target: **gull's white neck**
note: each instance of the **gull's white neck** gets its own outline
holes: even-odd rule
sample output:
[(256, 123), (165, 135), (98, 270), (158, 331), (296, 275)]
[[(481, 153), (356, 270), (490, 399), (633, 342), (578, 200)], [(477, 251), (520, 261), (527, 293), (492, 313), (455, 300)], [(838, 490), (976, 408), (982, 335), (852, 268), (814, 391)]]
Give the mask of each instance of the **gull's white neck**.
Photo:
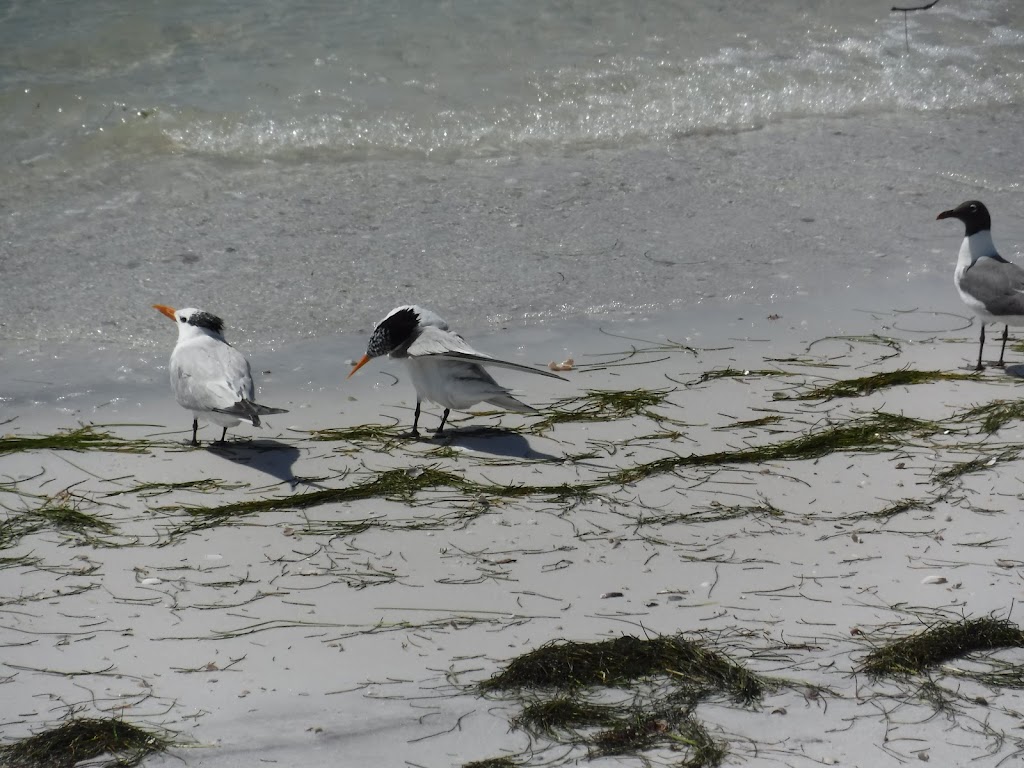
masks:
[(981, 258), (999, 256), (993, 242), (990, 230), (983, 230), (964, 238), (961, 245), (958, 258), (956, 273), (958, 280), (968, 268)]

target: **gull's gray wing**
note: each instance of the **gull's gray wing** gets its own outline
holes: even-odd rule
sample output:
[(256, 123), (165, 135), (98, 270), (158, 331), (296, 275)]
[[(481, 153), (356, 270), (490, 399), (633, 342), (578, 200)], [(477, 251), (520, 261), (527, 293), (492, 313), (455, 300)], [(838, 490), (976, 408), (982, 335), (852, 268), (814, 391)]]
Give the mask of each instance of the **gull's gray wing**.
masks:
[(561, 376), (549, 371), (526, 365), (497, 359), (476, 351), (460, 335), (432, 326), (426, 326), (409, 345), (398, 354), (392, 353), (394, 357), (411, 357), (416, 358), (439, 357), (487, 366), (499, 367), (531, 373), (559, 379), (566, 380)]
[(169, 368), (171, 383), (177, 402), (186, 409), (197, 411), (211, 411), (230, 408), (241, 400), (254, 400), (254, 387), (248, 362), (242, 354), (226, 343), (207, 337), (203, 337), (191, 343), (176, 348), (171, 357)]
[(980, 300), (992, 315), (1024, 315), (1024, 269), (1010, 262), (996, 258), (982, 257), (970, 266), (962, 276), (959, 284), (961, 289)]

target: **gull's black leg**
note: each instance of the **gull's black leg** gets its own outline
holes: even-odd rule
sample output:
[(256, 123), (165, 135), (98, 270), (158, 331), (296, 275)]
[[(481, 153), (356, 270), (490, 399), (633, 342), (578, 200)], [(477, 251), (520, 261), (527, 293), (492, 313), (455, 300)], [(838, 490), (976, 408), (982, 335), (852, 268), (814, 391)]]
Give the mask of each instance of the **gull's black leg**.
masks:
[(1002, 335), (1002, 347), (1000, 356), (999, 360), (997, 364), (998, 367), (1005, 367), (1004, 358), (1005, 349), (1008, 338), (1008, 325), (1004, 325), (1004, 331)]
[(977, 365), (975, 371), (981, 371), (985, 369), (982, 363), (982, 352), (984, 344), (985, 338), (985, 326), (984, 322), (981, 322), (980, 342), (979, 347), (979, 353)]
[(225, 427), (222, 432), (222, 436), (220, 440), (221, 444), (222, 443), (226, 441), (226, 434), (227, 428)]
[(192, 427), (193, 429), (193, 433), (191, 443), (192, 446), (198, 446), (199, 444), (197, 437), (198, 423), (198, 419), (194, 418)]
[(418, 426), (418, 421), (421, 411), (421, 402), (420, 398), (417, 398), (414, 414), (414, 421), (412, 429), (408, 436), (413, 437), (419, 437)]
[(443, 430), (450, 413), (450, 409), (445, 408), (440, 425), (437, 430), (435, 434), (439, 436)]

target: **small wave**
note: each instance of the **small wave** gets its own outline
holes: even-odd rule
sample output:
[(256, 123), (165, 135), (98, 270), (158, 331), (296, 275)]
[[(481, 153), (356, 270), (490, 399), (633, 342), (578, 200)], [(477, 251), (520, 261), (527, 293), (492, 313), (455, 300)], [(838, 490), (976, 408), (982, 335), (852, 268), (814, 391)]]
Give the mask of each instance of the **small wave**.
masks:
[[(518, 66), (513, 76), (501, 71), (465, 72), (456, 59), (424, 60), (405, 53), (393, 70), (361, 71), (336, 56), (282, 64), (273, 81), (266, 81), (269, 69), (260, 65), (247, 82), (245, 62), (227, 56), (213, 68), (217, 79), (165, 86), (154, 103), (137, 104), (90, 94), (77, 86), (46, 83), (23, 92), (10, 87), (0, 95), (0, 135), (22, 160), (55, 154), (81, 162), (116, 151), (141, 155), (179, 153), (246, 161), (409, 157), (456, 158), (665, 142), (689, 135), (747, 130), (790, 119), (924, 111), (995, 108), (1024, 101), (1024, 65), (1019, 54), (1024, 32), (986, 18), (949, 28), (950, 15), (909, 22), (907, 38), (902, 24), (887, 23), (841, 35), (829, 26), (798, 34), (790, 30), (768, 42), (745, 38), (707, 55), (687, 56), (666, 43), (647, 42), (640, 53), (619, 51), (615, 47)], [(190, 35), (159, 32), (144, 38), (161, 42), (159, 51), (132, 50), (125, 60), (177, 56), (179, 42)], [(190, 62), (174, 59), (173, 71), (195, 74)], [(417, 64), (417, 77), (408, 77), (410, 60)]]

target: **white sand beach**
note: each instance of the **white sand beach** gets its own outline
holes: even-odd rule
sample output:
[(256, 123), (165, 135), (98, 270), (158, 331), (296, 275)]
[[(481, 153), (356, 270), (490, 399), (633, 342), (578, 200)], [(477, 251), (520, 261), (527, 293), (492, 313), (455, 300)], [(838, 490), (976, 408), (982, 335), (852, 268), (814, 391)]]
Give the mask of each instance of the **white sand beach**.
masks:
[[(697, 717), (728, 750), (728, 764), (894, 766), (929, 758), (939, 765), (997, 765), (1019, 749), (1020, 693), (1012, 688), (978, 685), (951, 663), (931, 673), (951, 701), (942, 712), (915, 693), (921, 682), (875, 680), (857, 671), (866, 650), (939, 621), (995, 615), (1014, 620), (1024, 569), (1018, 456), (1024, 433), (1015, 419), (989, 434), (971, 407), (1015, 398), (1021, 351), (1009, 352), (1010, 370), (969, 375), (977, 330), (955, 311), (911, 304), (856, 304), (725, 307), (616, 323), (498, 334), (472, 341), (492, 354), (533, 364), (574, 357), (569, 383), (503, 372), (540, 415), (460, 415), (445, 439), (406, 441), (394, 436), (411, 422), (412, 390), (399, 364), (376, 361), (350, 381), (303, 369), (266, 376), (261, 398), (292, 412), (267, 419), (266, 429), (236, 428), (226, 446), (187, 447), (189, 417), (162, 389), (162, 370), (145, 401), (102, 403), (80, 398), (66, 414), (27, 405), (4, 428), (12, 436), (86, 425), (138, 443), (139, 451), (22, 451), (2, 457), (6, 522), (45, 507), (70, 506), (110, 526), (69, 530), (46, 525), (9, 541), (3, 552), (3, 735), (14, 739), (71, 711), (161, 726), (173, 731), (179, 745), (146, 765), (450, 766), (504, 755), (529, 764), (563, 764), (586, 753), (531, 740), (508, 725), (519, 709), (513, 697), (481, 696), (475, 687), (516, 656), (550, 641), (682, 633), (705, 639), (754, 671), (796, 682), (748, 708), (717, 698), (699, 706)], [(741, 451), (871, 423), (885, 437), (870, 449), (824, 449), (815, 457), (747, 460)], [(938, 371), (966, 377), (827, 398), (812, 393), (827, 384), (901, 370)], [(597, 421), (567, 421), (534, 431), (547, 414), (595, 406), (585, 392), (642, 391), (654, 398), (635, 413), (599, 412)], [(369, 424), (385, 424), (389, 432), (350, 439), (313, 440), (314, 432)], [(311, 493), (364, 485), (367, 497), (345, 502), (318, 501)], [(273, 510), (202, 513), (203, 507), (281, 499)], [(391, 492), (366, 486), (394, 472), (411, 483)], [(502, 496), (498, 488), (533, 486), (520, 497)], [(681, 755), (654, 751), (654, 763), (672, 764)], [(439, 413), (428, 408), (421, 425), (429, 429)], [(633, 481), (620, 472), (647, 466)]]
[[(1017, 0), (947, 0), (905, 15), (864, 3), (781, 0), (772, 3), (468, 2), (293, 3), (281, 0), (34, 2), (0, 7), (0, 329), (0, 768), (71, 768), (71, 758), (12, 759), (12, 749), (77, 718), (148, 729), (171, 740), (145, 767), (508, 768), (641, 764), (683, 766), (1016, 766), (1024, 752), (1024, 682), (1018, 602), (1024, 589), (1022, 329), (1015, 329), (1005, 368), (973, 373), (980, 330), (952, 286), (963, 226), (935, 215), (973, 198), (992, 210), (993, 238), (1004, 257), (1024, 265), (1021, 159), (1024, 154), (1024, 6)], [(345, 378), (387, 310), (413, 302), (438, 312), (478, 350), (528, 366), (575, 360), (565, 382), (501, 369), (493, 375), (539, 413), (455, 412), (445, 437), (405, 440), (416, 398), (402, 365), (382, 359)], [(482, 688), (529, 653), (631, 637), (646, 648), (666, 638), (730, 658), (746, 693), (695, 675), (699, 664), (661, 663), (655, 677), (563, 693), (618, 708), (615, 722), (648, 742), (608, 747), (597, 724), (541, 732), (523, 713), (558, 696), (552, 687)], [(192, 415), (174, 404), (166, 371), (176, 331), (151, 305), (200, 308), (224, 318), (228, 340), (250, 359), (260, 403), (290, 411), (228, 432), (206, 425), (190, 448)], [(966, 641), (916, 667), (864, 665), (904, 637), (987, 621), (1006, 628), (999, 650), (962, 654)], [(1000, 326), (990, 326), (985, 360), (997, 360)], [(441, 412), (427, 403), (419, 427), (429, 435)], [(568, 683), (585, 679), (577, 667), (551, 666)]]

